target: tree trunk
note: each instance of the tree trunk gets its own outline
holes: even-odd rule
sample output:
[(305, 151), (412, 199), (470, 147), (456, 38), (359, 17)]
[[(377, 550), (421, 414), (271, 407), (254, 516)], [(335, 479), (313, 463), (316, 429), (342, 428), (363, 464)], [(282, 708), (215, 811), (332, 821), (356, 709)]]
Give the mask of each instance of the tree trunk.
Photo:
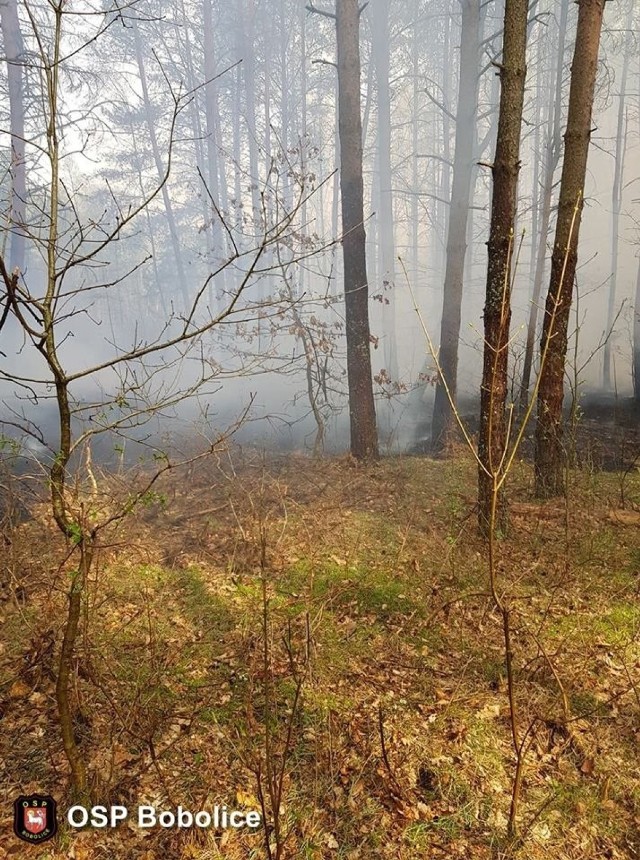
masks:
[(419, 39), (418, 35), (419, 29), (416, 23), (414, 23), (412, 42), (413, 107), (412, 116), (412, 168), (411, 172), (413, 193), (410, 200), (411, 222), (411, 272), (414, 287), (416, 291), (419, 283), (419, 213), (418, 207), (419, 199), (416, 193), (419, 187), (418, 172), (419, 110), (418, 112), (420, 83), (418, 78), (419, 70)]
[(238, 22), (239, 52), (242, 59), (241, 68), (244, 80), (245, 101), (244, 105), (248, 136), (249, 166), (249, 178), (252, 203), (253, 234), (258, 236), (262, 228), (262, 213), (259, 189), (258, 146), (256, 116), (255, 35), (255, 25), (256, 5), (255, 0), (247, 0), (241, 4), (243, 11), (242, 18)]
[(378, 457), (378, 452), (375, 407), (373, 394), (370, 349), (370, 339), (363, 196), (363, 153), (360, 84), (359, 15), (359, 0), (338, 0), (336, 11), (340, 156), (341, 168), (340, 172), (347, 349), (347, 365), (351, 438), (351, 452), (356, 459)]
[(440, 338), (439, 359), (440, 372), (436, 388), (432, 430), (432, 446), (435, 452), (441, 451), (446, 445), (454, 419), (450, 399), (455, 403), (457, 391), (457, 371), (465, 256), (467, 244), (467, 228), (473, 170), (473, 148), (476, 135), (481, 21), (481, 2), (477, 0), (461, 0), (462, 12), (459, 89), (457, 106), (453, 177), (447, 243), (443, 303)]
[(522, 376), (519, 397), (520, 410), (524, 413), (529, 403), (529, 394), (539, 308), (546, 261), (547, 243), (550, 221), (555, 172), (559, 162), (562, 140), (561, 135), (562, 89), (564, 65), (568, 4), (561, 0), (558, 35), (557, 58), (553, 114), (549, 105), (549, 114), (543, 175), (543, 185), (540, 197), (541, 203), (539, 232), (534, 232), (533, 237), (538, 236), (538, 241), (532, 297), (529, 315)]
[(234, 101), (232, 115), (233, 153), (234, 168), (233, 201), (235, 212), (235, 227), (242, 234), (244, 218), (241, 181), (242, 177), (242, 140), (240, 118), (242, 113), (241, 98), (241, 65), (237, 66), (234, 83)]
[(395, 280), (395, 256), (391, 148), (391, 106), (389, 80), (390, 66), (390, 41), (389, 12), (387, 3), (374, 2), (371, 7), (372, 31), (372, 48), (376, 79), (378, 117), (377, 126), (377, 153), (379, 177), (379, 213), (378, 222), (381, 257), (381, 270), (379, 274), (382, 284), (383, 351), (385, 368), (393, 382), (398, 382), (398, 372), (396, 342)]
[(541, 343), (541, 362), (535, 447), (535, 490), (538, 497), (550, 497), (564, 493), (564, 468), (565, 460), (562, 436), (562, 412), (564, 393), (564, 377), (568, 336), (568, 326), (575, 276), (579, 235), (588, 153), (591, 134), (591, 123), (601, 30), (605, 0), (579, 0), (578, 22), (571, 76), (568, 116), (555, 238), (552, 257), (550, 283), (546, 302)]
[(495, 529), (506, 530), (507, 516), (504, 488), (504, 463), (507, 438), (506, 404), (508, 385), (509, 332), (511, 313), (511, 279), (518, 182), (522, 117), (526, 71), (526, 43), (529, 0), (506, 0), (505, 9), (502, 63), (500, 69), (501, 92), (495, 157), (492, 170), (493, 184), (484, 321), (484, 348), (479, 445), (479, 525), (484, 535)]
[(606, 339), (603, 350), (603, 387), (608, 390), (611, 388), (611, 356), (613, 336), (613, 328), (616, 310), (616, 302), (620, 215), (622, 203), (624, 163), (627, 139), (625, 124), (625, 99), (632, 42), (633, 10), (634, 5), (630, 3), (625, 28), (624, 53), (619, 96), (614, 164), (614, 180), (612, 188), (611, 260), (611, 275), (607, 315)]
[[(155, 128), (150, 97), (148, 87), (140, 36), (136, 21), (132, 18), (132, 24), (138, 69), (140, 77), (145, 117), (152, 148), (154, 161), (159, 180), (162, 180), (165, 171), (163, 166)], [(164, 183), (161, 191), (176, 267), (180, 292), (184, 309), (189, 309), (189, 295), (177, 227), (166, 183)]]
[[(218, 85), (214, 79), (216, 75), (215, 49), (211, 0), (203, 0), (203, 33), (204, 65), (206, 86), (205, 91), (206, 143), (208, 189), (217, 207), (224, 212), (227, 206), (226, 195), (226, 180), (221, 181), (219, 159), (217, 125), (219, 113)], [(226, 257), (226, 243), (224, 231), (214, 207), (210, 207), (210, 215), (212, 227), (210, 232), (215, 263)], [(219, 284), (224, 297), (226, 290), (226, 273), (224, 269), (219, 275)], [(223, 185), (225, 196), (221, 195)]]
[(26, 180), (23, 85), (23, 55), (24, 49), (17, 8), (17, 0), (4, 0), (0, 5), (0, 22), (5, 50), (10, 117), (11, 159), (11, 195), (10, 216), (11, 232), (10, 265), (11, 269), (18, 268), (22, 274), (25, 268), (25, 230)]
[(633, 371), (634, 398), (639, 407), (640, 405), (640, 261), (639, 259), (638, 266), (635, 295), (633, 336), (633, 363), (632, 367)]
[[(307, 70), (307, 46), (306, 23), (306, 11), (302, 2), (299, 6), (299, 29), (301, 50), (299, 83), (300, 113), (300, 118), (301, 166), (306, 185), (306, 173), (307, 167), (306, 160), (309, 143), (307, 125), (307, 99), (308, 93)], [(302, 243), (304, 248), (308, 231), (307, 222), (307, 213), (308, 205), (305, 193), (303, 198), (301, 210), (301, 227)], [(299, 285), (298, 296), (304, 295), (306, 289), (307, 273), (307, 266), (299, 266)], [(286, 12), (283, 3), (283, 26)], [(283, 71), (283, 86), (285, 85), (284, 70)], [(322, 206), (322, 197), (320, 197), (320, 206)]]

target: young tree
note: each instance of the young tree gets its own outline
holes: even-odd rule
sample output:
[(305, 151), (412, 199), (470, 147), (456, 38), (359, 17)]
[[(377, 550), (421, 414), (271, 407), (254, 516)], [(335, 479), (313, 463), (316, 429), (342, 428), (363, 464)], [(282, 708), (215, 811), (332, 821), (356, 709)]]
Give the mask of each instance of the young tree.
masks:
[[(142, 500), (160, 476), (176, 465), (168, 452), (149, 446), (155, 452), (151, 464), (140, 466), (123, 498), (112, 495), (101, 501), (85, 493), (87, 473), (77, 459), (100, 433), (112, 432), (125, 439), (157, 414), (201, 393), (222, 374), (218, 362), (210, 358), (210, 333), (239, 314), (244, 320), (255, 318), (259, 306), (244, 295), (258, 277), (269, 273), (262, 263), (270, 246), (295, 243), (295, 218), (306, 191), (303, 182), (291, 212), (279, 205), (280, 221), (264, 227), (256, 241), (254, 224), (243, 237), (222, 222), (234, 251), (222, 265), (233, 273), (233, 287), (223, 308), (215, 314), (207, 303), (207, 287), (217, 274), (216, 270), (194, 287), (189, 305), (158, 320), (151, 319), (113, 333), (113, 340), (101, 339), (105, 355), (68, 352), (68, 341), (88, 318), (98, 328), (114, 293), (121, 286), (128, 297), (130, 278), (145, 262), (135, 257), (123, 272), (114, 259), (116, 248), (132, 238), (135, 223), (168, 185), (177, 122), (191, 95), (172, 95), (168, 119), (168, 150), (159, 180), (138, 195), (132, 194), (123, 205), (108, 184), (110, 206), (91, 206), (89, 212), (73, 188), (73, 143), (98, 116), (94, 105), (78, 111), (79, 120), (70, 123), (63, 110), (69, 94), (68, 62), (97, 44), (106, 29), (123, 14), (117, 3), (101, 12), (83, 13), (80, 24), (64, 0), (57, 0), (30, 19), (32, 31), (28, 33), (31, 65), (39, 71), (41, 86), (28, 141), (41, 152), (46, 166), (29, 186), (34, 205), (27, 228), (28, 241), (44, 264), (21, 279), (11, 273), (0, 253), (0, 281), (12, 323), (22, 335), (14, 354), (0, 353), (0, 382), (14, 394), (27, 392), (36, 404), (48, 396), (54, 400), (57, 426), (54, 438), (46, 438), (38, 423), (15, 411), (1, 422), (46, 444), (51, 454), (46, 475), (52, 518), (67, 544), (61, 569), (67, 574), (67, 609), (61, 624), (61, 641), (56, 670), (56, 698), (61, 734), (74, 792), (85, 799), (91, 786), (86, 763), (74, 731), (75, 707), (72, 684), (78, 635), (83, 623), (87, 583), (103, 536)], [(201, 455), (214, 449), (221, 437), (216, 437)], [(0, 327), (7, 321), (3, 310)]]
[(363, 193), (363, 147), (362, 136), (360, 46), (359, 33), (361, 9), (357, 0), (337, 0), (335, 14), (309, 5), (310, 10), (335, 19), (337, 40), (339, 138), (340, 142), (340, 175), (345, 305), (351, 446), (351, 454), (357, 458), (377, 458), (378, 445), (370, 350), (370, 336)]
[(577, 32), (572, 66), (567, 125), (556, 228), (551, 266), (550, 285), (546, 301), (540, 352), (541, 358), (535, 443), (535, 490), (538, 497), (550, 497), (564, 493), (564, 462), (562, 415), (566, 355), (568, 340), (568, 328), (577, 261), (577, 254), (587, 162), (591, 132), (591, 121), (605, 0), (579, 0)]
[(511, 287), (518, 177), (520, 165), (520, 144), (526, 72), (526, 43), (529, 0), (505, 0), (503, 53), (499, 68), (501, 91), (495, 158), (492, 168), (493, 184), (484, 321), (484, 348), (479, 441), (479, 524), (483, 534), (494, 528), (505, 530), (507, 521), (504, 487), (504, 467), (507, 438), (506, 402), (508, 387), (508, 363), (511, 308)]

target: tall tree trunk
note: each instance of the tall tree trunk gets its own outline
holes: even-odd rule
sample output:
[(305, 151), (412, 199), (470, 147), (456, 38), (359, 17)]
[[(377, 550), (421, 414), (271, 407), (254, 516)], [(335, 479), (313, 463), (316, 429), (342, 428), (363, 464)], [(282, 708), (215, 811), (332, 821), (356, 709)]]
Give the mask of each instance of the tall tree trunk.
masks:
[[(305, 6), (300, 2), (299, 7), (299, 26), (301, 50), (299, 83), (300, 115), (299, 133), (301, 149), (301, 173), (306, 177), (307, 166), (306, 161), (308, 150), (309, 140), (307, 136), (307, 97), (308, 93), (307, 72), (307, 42)], [(301, 208), (301, 231), (304, 248), (308, 232), (307, 220), (308, 216), (308, 205), (305, 193)], [(307, 273), (307, 266), (299, 266), (299, 296), (304, 295), (306, 289)], [(283, 2), (282, 12), (283, 16), (283, 26), (286, 12)], [(283, 67), (283, 87), (285, 86), (284, 69)], [(322, 197), (320, 197), (320, 205), (322, 208)]]
[[(281, 0), (280, 5), (280, 97), (280, 117), (279, 142), (285, 158), (285, 168), (281, 177), (283, 202), (286, 211), (291, 211), (292, 199), (291, 177), (287, 168), (286, 161), (296, 149), (295, 133), (299, 130), (294, 125), (292, 129), (292, 112), (290, 108), (290, 100), (294, 96), (289, 80), (289, 66), (291, 54), (291, 46), (287, 16), (287, 8), (285, 0)], [(303, 160), (303, 151), (301, 143), (300, 159)], [(295, 153), (291, 156), (295, 159)]]
[[(203, 0), (203, 47), (204, 53), (205, 91), (206, 145), (208, 189), (217, 207), (224, 212), (228, 203), (222, 194), (222, 185), (226, 196), (226, 180), (220, 181), (220, 174), (217, 127), (219, 110), (219, 103), (217, 83), (214, 79), (216, 74), (215, 45), (213, 27), (213, 14), (211, 0)], [(226, 257), (226, 241), (223, 229), (215, 209), (212, 205), (210, 209), (212, 243), (214, 258), (218, 255), (218, 259)], [(222, 270), (218, 278), (223, 296), (226, 290), (226, 271)]]
[(4, 44), (7, 67), (7, 78), (9, 98), (11, 153), (11, 192), (10, 217), (11, 229), (10, 266), (24, 272), (25, 264), (25, 237), (26, 175), (25, 157), (23, 83), (23, 57), (24, 49), (17, 8), (17, 0), (4, 0), (0, 5), (0, 22)]
[(255, 235), (259, 235), (262, 225), (262, 215), (259, 188), (258, 146), (256, 116), (255, 27), (256, 4), (255, 0), (243, 0), (242, 6), (243, 12), (242, 18), (238, 22), (239, 52), (242, 59), (241, 69), (244, 78), (245, 108), (244, 114), (247, 126), (248, 138), (250, 184), (253, 224), (252, 231)]
[[(261, 25), (264, 38), (263, 56), (264, 76), (264, 94), (262, 99), (264, 106), (264, 135), (263, 152), (265, 181), (269, 183), (273, 157), (272, 136), (272, 114), (271, 110), (272, 92), (272, 84), (271, 75), (273, 63), (273, 57), (271, 51), (271, 44), (272, 34), (266, 30), (269, 23), (265, 20)], [(272, 215), (271, 195), (265, 193), (262, 203), (266, 223), (270, 224)], [(270, 256), (270, 249), (266, 249), (265, 259)]]
[[(436, 268), (438, 275), (446, 270), (446, 244), (449, 233), (452, 186), (451, 178), (453, 162), (451, 150), (451, 119), (449, 112), (452, 108), (451, 99), (452, 77), (451, 70), (447, 68), (444, 58), (449, 57), (452, 52), (452, 24), (453, 14), (451, 10), (452, 2), (448, 0), (443, 23), (444, 29), (442, 63), (443, 68), (442, 83), (442, 94), (444, 110), (440, 113), (442, 123), (441, 140), (438, 136), (439, 130), (436, 123), (433, 124), (433, 139), (431, 152), (437, 153), (442, 146), (442, 159), (439, 163), (440, 167), (439, 174), (440, 182), (436, 210), (440, 210), (441, 216), (437, 218), (438, 226), (442, 225), (442, 231), (439, 243), (439, 253)], [(453, 0), (454, 5), (459, 0)]]
[(419, 28), (417, 22), (414, 22), (412, 40), (413, 109), (412, 114), (412, 168), (411, 172), (413, 193), (410, 200), (411, 214), (411, 270), (414, 287), (417, 288), (419, 280), (419, 199), (417, 194), (418, 188), (418, 152), (419, 130), (418, 121), (419, 115), (418, 111), (420, 83), (418, 79), (419, 69)]
[(533, 238), (538, 237), (532, 298), (530, 307), (522, 375), (519, 396), (520, 410), (524, 413), (528, 405), (539, 307), (545, 270), (548, 235), (549, 231), (554, 182), (554, 178), (560, 157), (562, 141), (561, 133), (562, 91), (568, 8), (568, 3), (560, 0), (560, 13), (558, 29), (557, 61), (555, 73), (554, 102), (549, 107), (542, 186), (540, 197), (539, 232), (533, 234)]
[(591, 121), (604, 7), (605, 0), (579, 0), (578, 22), (571, 76), (568, 116), (555, 238), (552, 257), (550, 283), (546, 302), (541, 343), (541, 362), (535, 447), (535, 488), (537, 497), (550, 497), (564, 493), (564, 463), (562, 412), (564, 393), (564, 376), (568, 338), (568, 325), (576, 270), (578, 245), (588, 153), (591, 134)]
[(336, 15), (340, 156), (341, 168), (340, 172), (347, 349), (347, 366), (352, 456), (360, 459), (379, 456), (371, 370), (370, 339), (363, 196), (363, 152), (360, 86), (361, 82), (359, 36), (359, 0), (337, 0)]
[(392, 381), (398, 382), (396, 338), (395, 279), (395, 256), (391, 148), (391, 104), (389, 80), (390, 66), (390, 33), (388, 4), (377, 1), (371, 5), (373, 62), (375, 66), (378, 116), (377, 131), (377, 152), (379, 183), (379, 215), (378, 219), (381, 266), (380, 277), (382, 284), (383, 351), (385, 367)]
[(455, 402), (457, 391), (457, 372), (465, 255), (467, 244), (467, 228), (473, 170), (473, 148), (476, 135), (481, 21), (481, 0), (461, 0), (462, 16), (459, 87), (457, 108), (453, 176), (448, 232), (439, 354), (440, 372), (436, 388), (432, 430), (432, 446), (435, 452), (441, 451), (445, 446), (452, 427), (453, 417), (450, 398)]
[(233, 153), (234, 169), (233, 200), (235, 212), (235, 227), (241, 234), (243, 230), (243, 206), (241, 181), (242, 177), (242, 140), (240, 119), (242, 114), (241, 97), (241, 79), (242, 75), (241, 66), (237, 66), (234, 84), (234, 100), (232, 114)]
[[(139, 31), (136, 21), (132, 18), (132, 25), (138, 69), (141, 83), (143, 103), (146, 123), (151, 143), (154, 161), (159, 180), (163, 178), (165, 170), (162, 161), (155, 128)], [(183, 306), (185, 310), (189, 308), (189, 295), (177, 227), (166, 183), (164, 183), (161, 190), (174, 257)]]
[(632, 31), (634, 3), (630, 3), (625, 28), (624, 55), (620, 84), (614, 164), (614, 180), (612, 188), (611, 258), (611, 275), (607, 314), (606, 338), (603, 350), (603, 388), (611, 389), (611, 357), (613, 334), (612, 330), (616, 311), (616, 302), (620, 214), (622, 205), (624, 164), (627, 138), (625, 123), (625, 100), (632, 41), (635, 41)]
[(479, 445), (479, 523), (482, 533), (487, 534), (491, 527), (506, 530), (507, 516), (504, 488), (504, 463), (507, 438), (506, 404), (508, 385), (509, 332), (511, 313), (511, 280), (518, 182), (522, 117), (526, 71), (526, 43), (529, 0), (506, 0), (504, 24), (503, 55), (500, 70), (501, 92), (495, 157), (492, 170), (493, 184), (484, 321), (484, 348)]
[(640, 406), (640, 259), (638, 265), (636, 284), (634, 310), (633, 341), (633, 362), (632, 366), (633, 374), (634, 398), (638, 406)]
[[(340, 188), (340, 170), (341, 162), (339, 133), (335, 137), (334, 159), (335, 157), (335, 171), (333, 177), (332, 189), (331, 230), (331, 239), (336, 241), (339, 234)], [(339, 291), (339, 266), (337, 245), (333, 245), (331, 250), (332, 260), (332, 264), (331, 269), (334, 280), (334, 295), (337, 295)], [(335, 114), (335, 127), (338, 128), (340, 119), (338, 83), (336, 79)]]
[[(632, 368), (635, 403), (640, 407), (640, 258), (638, 264), (635, 295), (633, 323)], [(640, 121), (640, 110), (637, 117)]]
[[(145, 218), (150, 244), (151, 258), (153, 273), (153, 282), (164, 318), (168, 317), (169, 312), (164, 293), (163, 282), (158, 269), (158, 256), (152, 218), (149, 207), (145, 207)], [(143, 176), (143, 156), (139, 153), (136, 141), (136, 131), (131, 123), (129, 127), (132, 142), (134, 161), (140, 194), (143, 200), (145, 193), (145, 188)], [(122, 308), (122, 292), (117, 292), (121, 323), (123, 319)], [(106, 294), (109, 308), (113, 295), (112, 290)]]

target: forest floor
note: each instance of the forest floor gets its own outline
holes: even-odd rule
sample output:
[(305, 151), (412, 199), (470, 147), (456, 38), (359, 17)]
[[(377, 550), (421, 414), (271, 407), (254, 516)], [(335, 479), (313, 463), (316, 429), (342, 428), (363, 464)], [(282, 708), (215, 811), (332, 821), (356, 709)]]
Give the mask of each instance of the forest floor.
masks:
[[(464, 452), (446, 462), (408, 456), (360, 467), (348, 459), (269, 458), (249, 452), (221, 456), (184, 474), (171, 473), (100, 552), (89, 592), (73, 686), (77, 738), (89, 768), (96, 802), (201, 810), (217, 804), (259, 810), (261, 793), (273, 822), (268, 786), (282, 787), (278, 827), (286, 839), (281, 858), (349, 860), (512, 857), (526, 859), (640, 858), (640, 472), (570, 471), (568, 500), (540, 503), (532, 498), (530, 465), (517, 463), (510, 482), (511, 532), (498, 542), (499, 590), (511, 607), (517, 731), (528, 739), (518, 820), (520, 838), (508, 846), (505, 839), (514, 769), (501, 620), (488, 593), (486, 547), (477, 535), (474, 505), (476, 466)], [(62, 819), (57, 837), (39, 848), (19, 842), (11, 833), (12, 800), (33, 790), (55, 795), (62, 813), (69, 806), (68, 773), (56, 723), (53, 668), (64, 614), (67, 572), (63, 548), (43, 504), (5, 536), (0, 664), (1, 789), (0, 858), (100, 860), (204, 860), (266, 857), (265, 831), (141, 830), (127, 822), (116, 829), (72, 831)], [(99, 485), (106, 495), (119, 491), (113, 476)]]

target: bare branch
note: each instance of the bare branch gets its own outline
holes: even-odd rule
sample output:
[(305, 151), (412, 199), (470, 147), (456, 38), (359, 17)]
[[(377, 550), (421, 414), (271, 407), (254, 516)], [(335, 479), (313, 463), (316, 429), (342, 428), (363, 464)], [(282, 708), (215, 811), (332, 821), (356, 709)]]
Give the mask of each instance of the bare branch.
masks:
[(313, 3), (309, 3), (306, 8), (309, 12), (318, 14), (325, 17), (335, 20), (337, 20), (336, 14), (329, 11), (318, 8)]

